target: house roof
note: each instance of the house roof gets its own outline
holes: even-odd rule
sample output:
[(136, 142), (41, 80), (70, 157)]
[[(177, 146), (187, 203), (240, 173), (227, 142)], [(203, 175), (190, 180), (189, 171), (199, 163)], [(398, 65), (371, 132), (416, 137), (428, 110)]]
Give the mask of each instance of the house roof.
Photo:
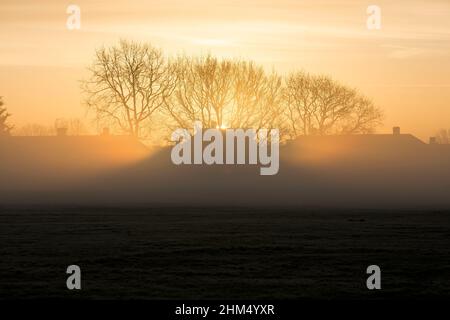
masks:
[(74, 153), (99, 156), (112, 154), (120, 152), (127, 152), (131, 154), (143, 152), (147, 149), (140, 141), (130, 136), (123, 136), (107, 135), (103, 136), (93, 135), (91, 136), (16, 136), (4, 137), (0, 139), (0, 144), (4, 150), (8, 150), (12, 152), (19, 152), (23, 154), (28, 153), (37, 153), (36, 156), (45, 152), (51, 152), (55, 155), (68, 156), (73, 156)]
[(98, 174), (99, 172), (134, 163), (142, 159), (147, 155), (149, 150), (138, 140), (128, 136), (114, 136), (42, 136), (30, 137), (14, 136), (0, 138), (0, 172), (3, 177), (9, 177), (16, 182), (24, 182), (28, 183), (34, 180), (62, 180), (83, 177), (90, 174)]

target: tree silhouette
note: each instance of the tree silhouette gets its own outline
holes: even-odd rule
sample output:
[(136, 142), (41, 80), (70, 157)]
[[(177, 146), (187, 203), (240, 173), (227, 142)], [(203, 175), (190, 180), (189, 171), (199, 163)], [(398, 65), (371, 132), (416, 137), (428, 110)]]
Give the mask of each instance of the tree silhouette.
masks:
[(212, 56), (193, 58), (185, 56), (178, 59), (175, 64), (179, 76), (179, 80), (170, 104), (165, 105), (167, 114), (174, 124), (176, 126), (183, 128), (192, 128), (194, 121), (200, 121), (204, 127), (209, 128), (223, 125), (225, 110), (232, 100), (233, 75), (234, 71), (233, 64), (229, 61), (219, 61)]
[(252, 62), (236, 60), (219, 60), (211, 55), (203, 57), (181, 57), (176, 62), (179, 78), (178, 84), (170, 103), (166, 105), (165, 111), (174, 126), (190, 129), (195, 121), (200, 121), (205, 128), (252, 128), (256, 129), (265, 128), (269, 129), (273, 127), (281, 114), (281, 104), (282, 82), (280, 77), (274, 73), (267, 75), (263, 68), (256, 65)]
[(156, 111), (166, 104), (175, 87), (176, 81), (176, 73), (170, 70), (170, 65), (164, 57), (161, 51), (149, 45), (122, 40), (118, 45), (108, 49), (104, 48), (97, 51), (94, 63), (90, 69), (90, 79), (83, 82), (82, 87), (87, 97), (86, 102), (88, 108), (94, 111), (98, 125), (117, 127), (123, 132), (139, 138), (144, 136), (145, 124)]
[(269, 73), (261, 66), (253, 62), (240, 59), (219, 59), (211, 55), (193, 57), (184, 55), (170, 61), (164, 57), (162, 52), (151, 45), (125, 41), (120, 41), (119, 45), (98, 50), (93, 64), (90, 69), (90, 79), (83, 82), (83, 89), (87, 96), (86, 102), (89, 108), (94, 111), (98, 125), (118, 127), (122, 131), (139, 138), (144, 137), (143, 131), (159, 131), (155, 140), (167, 140), (167, 133), (177, 128), (193, 128), (194, 122), (200, 121), (204, 128), (280, 129), (281, 138), (295, 138), (300, 135), (313, 135), (371, 133), (381, 122), (384, 113), (367, 98), (358, 92), (339, 83), (326, 76), (311, 75), (303, 72), (295, 72), (283, 78), (273, 71)]
[[(55, 121), (55, 124), (48, 125), (44, 125), (37, 123), (28, 123), (23, 125), (19, 127), (14, 130), (14, 135), (19, 136), (54, 136), (57, 132), (56, 128), (57, 126)], [(76, 118), (71, 118), (69, 119), (58, 119), (64, 121), (64, 126), (67, 130), (67, 135), (72, 136), (77, 136), (86, 135), (90, 133), (89, 127), (80, 119)]]
[(27, 123), (15, 129), (14, 135), (19, 136), (52, 136), (56, 134), (54, 126), (48, 125), (44, 125), (37, 123)]
[(355, 90), (342, 85), (326, 76), (316, 76), (301, 72), (291, 73), (287, 78), (284, 96), (286, 108), (285, 113), (289, 127), (289, 133), (292, 138), (302, 135), (348, 134), (365, 133), (370, 133), (380, 124), (383, 117), (381, 110), (376, 107), (370, 100), (360, 94)]
[(2, 97), (0, 97), (0, 136), (10, 135), (10, 133), (13, 127), (7, 123), (8, 119), (10, 116), (10, 114), (8, 113), (6, 108), (2, 106), (4, 105)]

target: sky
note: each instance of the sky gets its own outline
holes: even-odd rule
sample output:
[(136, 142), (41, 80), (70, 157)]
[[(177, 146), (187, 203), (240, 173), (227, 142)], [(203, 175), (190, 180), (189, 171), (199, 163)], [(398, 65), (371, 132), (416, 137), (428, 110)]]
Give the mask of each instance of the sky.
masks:
[[(115, 44), (122, 38), (148, 42), (162, 48), (170, 57), (181, 53), (194, 54), (210, 53), (225, 58), (236, 57), (255, 60), (270, 70), (274, 69), (284, 74), (297, 70), (328, 75), (341, 82), (360, 91), (385, 111), (386, 119), (379, 132), (390, 132), (392, 126), (401, 126), (403, 132), (413, 133), (425, 141), (440, 128), (450, 128), (450, 0), (403, 0), (391, 1), (373, 0), (369, 1), (347, 0), (340, 1), (320, 0), (74, 0), (0, 0), (0, 94), (13, 116), (10, 120), (17, 126), (32, 122), (52, 124), (59, 118), (83, 118), (87, 116), (80, 89), (80, 81), (88, 76), (86, 69), (91, 63), (96, 49)], [(381, 30), (369, 30), (366, 26), (368, 5), (378, 5), (381, 10)], [(66, 25), (69, 14), (65, 11), (71, 3), (81, 8), (81, 30), (69, 30)]]

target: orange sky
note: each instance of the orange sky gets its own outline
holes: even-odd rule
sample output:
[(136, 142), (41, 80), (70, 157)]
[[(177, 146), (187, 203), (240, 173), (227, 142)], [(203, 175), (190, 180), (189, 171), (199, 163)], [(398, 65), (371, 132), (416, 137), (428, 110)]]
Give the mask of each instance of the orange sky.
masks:
[[(310, 72), (327, 74), (342, 82), (359, 89), (386, 111), (385, 132), (395, 125), (400, 125), (404, 132), (412, 132), (424, 140), (441, 128), (450, 128), (450, 0), (367, 1), (279, 0), (74, 0), (70, 2), (58, 0), (0, 0), (0, 92), (13, 116), (11, 120), (18, 125), (28, 122), (53, 123), (57, 117), (85, 117), (85, 109), (82, 105), (78, 81), (86, 76), (84, 68), (90, 64), (96, 47), (115, 43), (120, 37), (152, 42), (171, 55), (179, 53), (212, 53), (219, 56), (248, 58), (284, 73), (294, 69), (303, 69)], [(367, 7), (373, 3), (382, 8), (382, 30), (370, 31), (366, 29)], [(73, 2), (81, 8), (81, 30), (69, 31), (66, 27), (66, 7)]]

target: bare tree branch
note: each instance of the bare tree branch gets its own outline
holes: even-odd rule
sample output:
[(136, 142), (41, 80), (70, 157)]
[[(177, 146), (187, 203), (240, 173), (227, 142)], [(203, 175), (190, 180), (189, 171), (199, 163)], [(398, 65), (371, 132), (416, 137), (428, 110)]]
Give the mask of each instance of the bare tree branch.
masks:
[(166, 105), (176, 86), (176, 73), (171, 71), (171, 66), (164, 57), (161, 51), (149, 45), (125, 41), (120, 41), (119, 45), (108, 49), (104, 48), (97, 51), (95, 60), (89, 70), (91, 74), (89, 80), (83, 81), (82, 88), (86, 95), (86, 104), (90, 110), (95, 112), (97, 123), (118, 128), (123, 132), (138, 138), (144, 137), (145, 122), (158, 110)]
[(379, 108), (375, 107), (371, 101), (364, 97), (354, 90), (346, 87), (327, 77), (323, 76), (314, 76), (301, 72), (297, 72), (288, 76), (284, 92), (285, 116), (289, 125), (289, 134), (292, 139), (300, 135), (309, 135), (316, 134), (320, 135), (333, 134), (345, 134), (368, 133), (372, 132), (376, 127), (380, 125), (383, 118), (383, 114)]

